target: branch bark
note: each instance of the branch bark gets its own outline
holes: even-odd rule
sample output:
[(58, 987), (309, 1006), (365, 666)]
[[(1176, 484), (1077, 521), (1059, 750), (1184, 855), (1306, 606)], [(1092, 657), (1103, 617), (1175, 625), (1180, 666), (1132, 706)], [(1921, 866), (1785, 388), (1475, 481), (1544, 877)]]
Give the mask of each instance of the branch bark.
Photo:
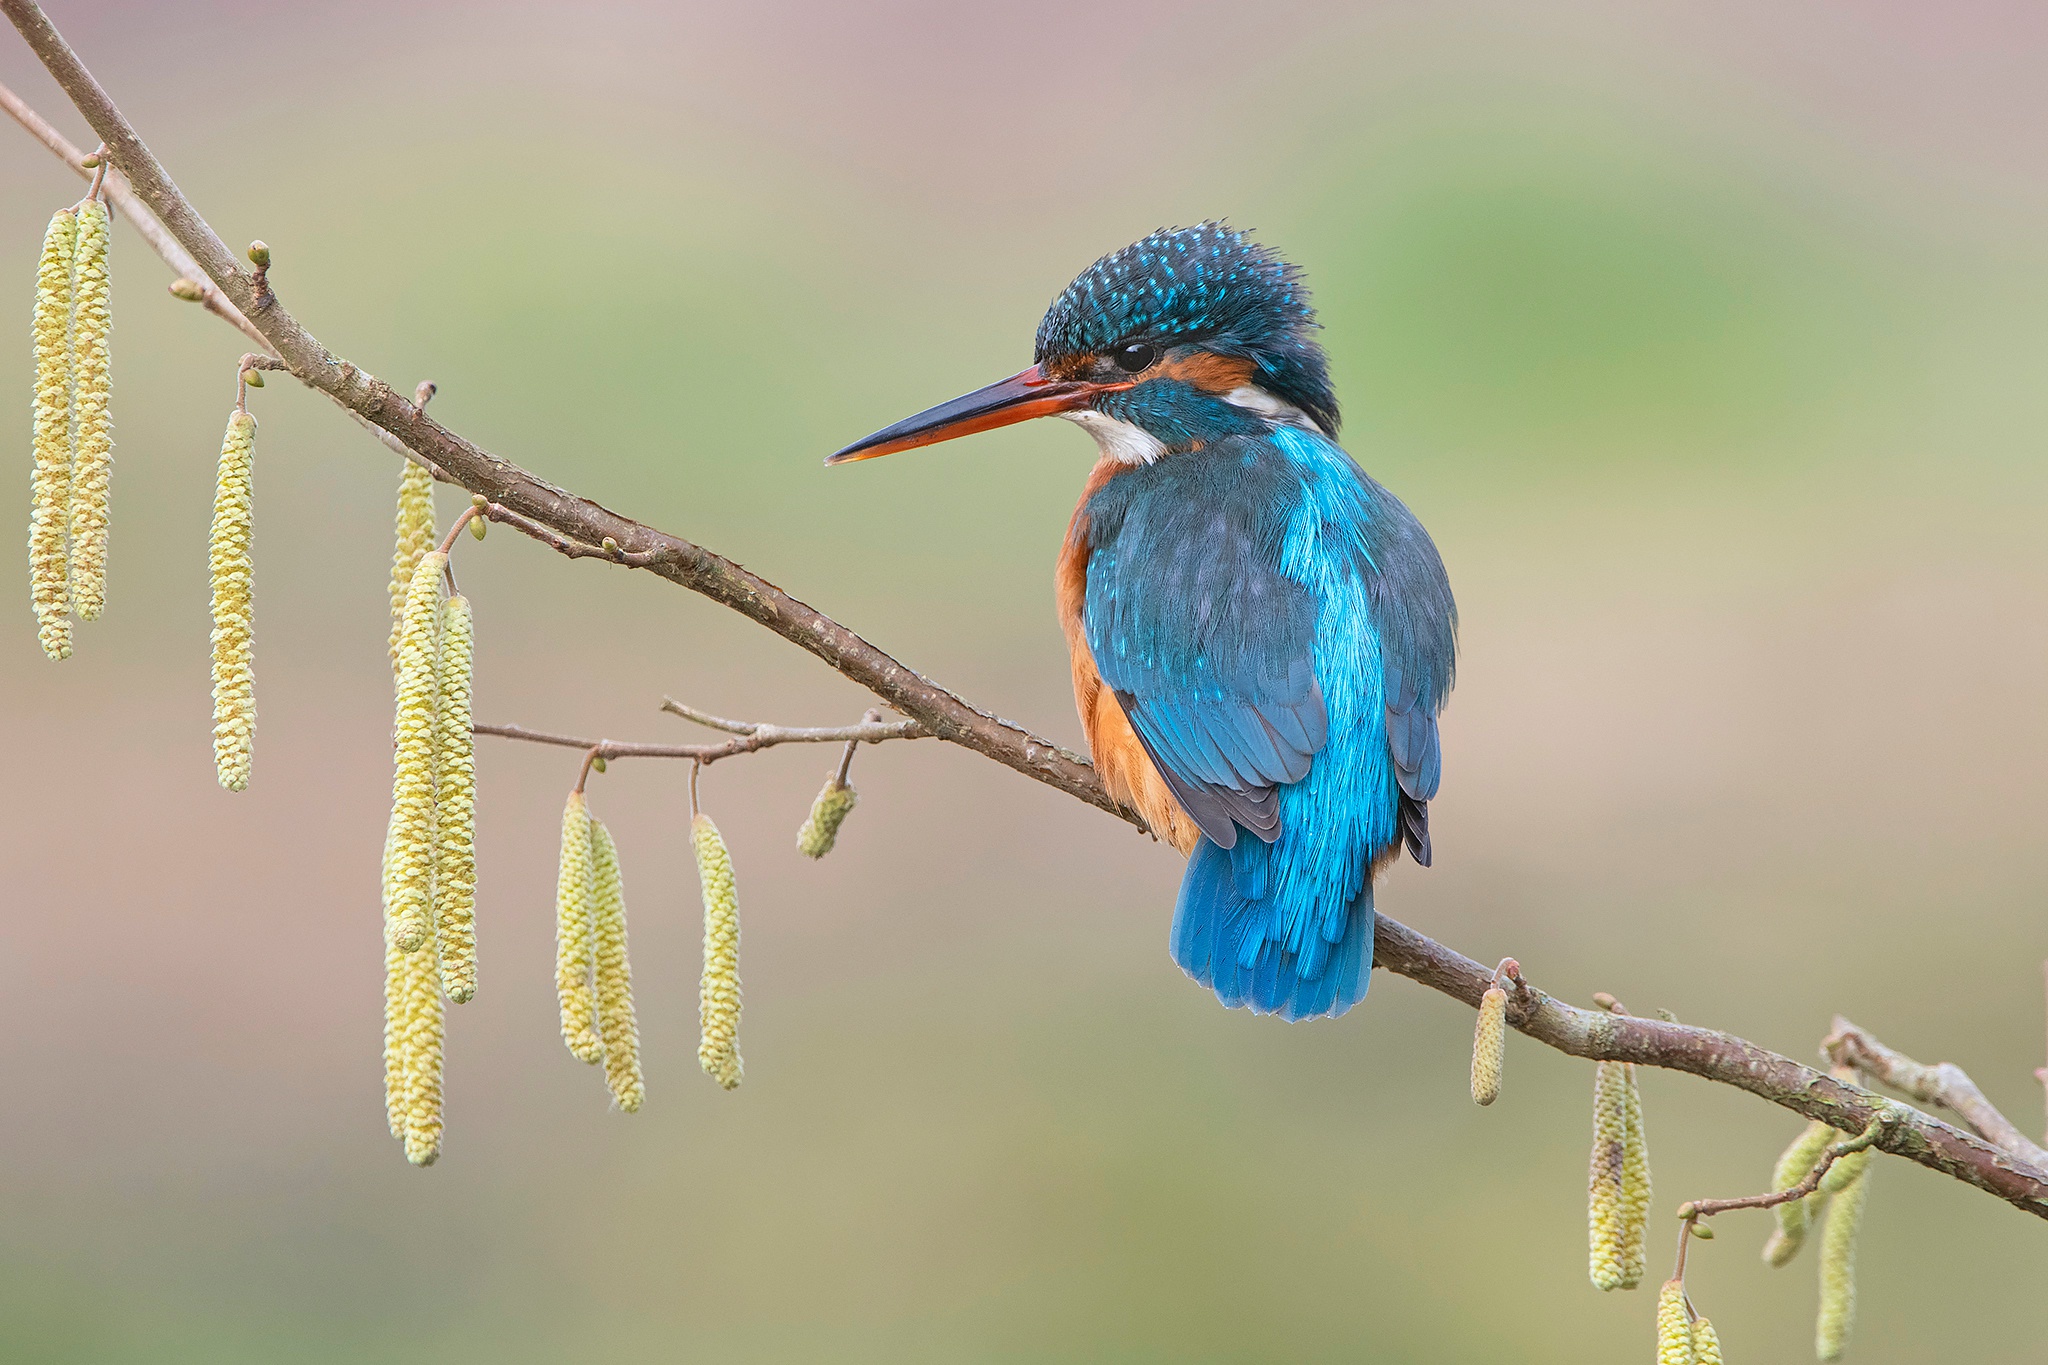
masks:
[[(143, 206), (296, 377), (379, 430), (392, 447), (497, 506), (562, 553), (581, 556), (610, 540), (621, 552), (594, 551), (707, 596), (804, 648), (937, 737), (968, 748), (1143, 829), (1140, 819), (1113, 803), (1087, 760), (965, 701), (765, 580), (705, 548), (612, 511), (534, 476), (442, 426), (392, 387), (324, 348), (234, 256), (184, 196), (129, 122), (32, 0), (0, 0), (4, 12), (98, 136)], [(1668, 1022), (1579, 1009), (1518, 981), (1510, 997), (1510, 1022), (1521, 1032), (1569, 1055), (1675, 1069), (1750, 1092), (1782, 1107), (1856, 1135), (1893, 1102), (1730, 1034)], [(1876, 1145), (2048, 1218), (2048, 1170), (1910, 1109), (1884, 1129)], [(1376, 930), (1376, 964), (1476, 1008), (1495, 971), (1382, 914)]]
[(2037, 1166), (2048, 1166), (2048, 1152), (2021, 1132), (1991, 1103), (1962, 1068), (1946, 1062), (1928, 1066), (1887, 1046), (1867, 1031), (1837, 1014), (1822, 1048), (1838, 1064), (1850, 1065), (1923, 1104), (1938, 1105), (1960, 1116), (1985, 1139)]

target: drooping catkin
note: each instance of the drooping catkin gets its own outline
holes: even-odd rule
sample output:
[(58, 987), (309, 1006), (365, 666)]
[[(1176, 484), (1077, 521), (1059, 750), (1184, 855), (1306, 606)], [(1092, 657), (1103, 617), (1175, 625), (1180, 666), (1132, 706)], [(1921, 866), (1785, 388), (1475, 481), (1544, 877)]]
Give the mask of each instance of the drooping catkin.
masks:
[(397, 946), (408, 955), (433, 942), (434, 776), (436, 734), (439, 579), (447, 557), (436, 550), (422, 557), (409, 586), (402, 628), (394, 723), (395, 755), (391, 824), (394, 902), (389, 906)]
[(256, 421), (239, 407), (230, 414), (220, 454), (209, 547), (212, 629), (211, 633), (215, 755), (219, 785), (231, 791), (245, 791), (250, 779), (256, 718), (253, 681), (253, 567), (251, 551), (253, 524), (253, 449)]
[(737, 1047), (737, 1029), (742, 1008), (738, 971), (739, 927), (735, 881), (729, 852), (713, 821), (700, 813), (692, 821), (692, 842), (698, 864), (705, 911), (704, 966), (700, 989), (701, 1038), (698, 1058), (705, 1071), (727, 1090), (738, 1087), (744, 1071)]
[(1641, 1281), (1645, 1266), (1644, 1234), (1651, 1193), (1649, 1171), (1640, 1100), (1632, 1064), (1604, 1060), (1597, 1064), (1594, 1107), (1594, 1139), (1589, 1172), (1589, 1268), (1592, 1284), (1603, 1290), (1636, 1287)]
[(798, 832), (797, 843), (800, 853), (813, 860), (820, 859), (833, 849), (840, 826), (857, 803), (858, 795), (854, 788), (841, 782), (835, 777), (829, 779), (817, 795), (806, 819)]
[(1855, 1267), (1857, 1240), (1869, 1188), (1871, 1152), (1868, 1148), (1840, 1157), (1828, 1171), (1829, 1178), (1846, 1165), (1850, 1171), (1830, 1202), (1820, 1244), (1820, 1302), (1816, 1328), (1816, 1355), (1821, 1362), (1838, 1361), (1846, 1348), (1854, 1317), (1856, 1302)]
[(473, 619), (470, 602), (458, 593), (442, 603), (436, 685), (437, 701), (434, 770), (435, 819), (434, 906), (433, 915), (442, 984), (451, 1002), (465, 1003), (474, 997), (477, 981), (475, 922), (475, 765), (472, 729)]
[(567, 1047), (580, 1060), (593, 1065), (603, 1059), (603, 1046), (598, 1030), (594, 987), (596, 906), (595, 902), (593, 825), (581, 790), (570, 794), (564, 812), (558, 877), (556, 967), (562, 1034)]
[(1695, 1319), (1692, 1325), (1692, 1343), (1696, 1365), (1725, 1365), (1717, 1335), (1709, 1319), (1702, 1316)]
[(436, 540), (431, 477), (422, 466), (407, 460), (399, 484), (395, 525), (395, 544), (389, 590), (392, 618), (390, 653), (395, 676), (397, 670), (406, 596), (415, 570), (421, 558), (433, 548)]
[(395, 874), (392, 837), (388, 828), (382, 863), (384, 917), (385, 977), (384, 1057), (388, 1125), (393, 1137), (403, 1140), (407, 1124), (409, 1059), (406, 1012), (410, 989), (406, 966), (414, 959), (397, 947), (391, 910), (396, 903)]
[[(1803, 1244), (1808, 1229), (1826, 1203), (1826, 1195), (1816, 1193), (1773, 1206), (1778, 1226), (1768, 1239), (1762, 1253), (1767, 1264), (1777, 1268), (1790, 1262)], [(1836, 1136), (1836, 1130), (1824, 1123), (1812, 1120), (1782, 1153), (1774, 1169), (1771, 1188), (1774, 1193), (1786, 1190), (1799, 1184), (1814, 1167), (1828, 1143)]]
[(439, 1155), (443, 1126), (442, 1108), (445, 1014), (432, 939), (419, 950), (405, 954), (406, 999), (405, 1003), (406, 1101), (405, 1156), (415, 1166), (430, 1165)]
[(1689, 1318), (1682, 1281), (1674, 1279), (1663, 1284), (1659, 1295), (1656, 1321), (1657, 1329), (1657, 1365), (1698, 1365), (1691, 1322)]
[(90, 198), (79, 209), (74, 275), (72, 336), (75, 444), (68, 503), (71, 605), (81, 620), (97, 620), (104, 607), (110, 474), (113, 448), (109, 413), (111, 316), (109, 305), (108, 253), (110, 220), (106, 204)]
[(1483, 1106), (1491, 1105), (1499, 1096), (1504, 1062), (1506, 1022), (1506, 993), (1497, 986), (1490, 988), (1483, 994), (1477, 1017), (1471, 1066), (1471, 1094), (1476, 1103)]
[(622, 876), (615, 846), (606, 826), (594, 817), (590, 821), (597, 1008), (607, 1084), (622, 1111), (635, 1113), (644, 1101), (645, 1089), (638, 1051), (637, 1029), (631, 987)]
[(36, 366), (33, 418), (33, 500), (28, 544), (33, 604), (41, 649), (53, 660), (68, 657), (72, 649), (66, 559), (71, 470), (72, 355), (69, 333), (73, 293), (72, 266), (76, 243), (77, 217), (68, 208), (55, 214), (48, 225), (39, 261), (33, 317), (33, 337)]

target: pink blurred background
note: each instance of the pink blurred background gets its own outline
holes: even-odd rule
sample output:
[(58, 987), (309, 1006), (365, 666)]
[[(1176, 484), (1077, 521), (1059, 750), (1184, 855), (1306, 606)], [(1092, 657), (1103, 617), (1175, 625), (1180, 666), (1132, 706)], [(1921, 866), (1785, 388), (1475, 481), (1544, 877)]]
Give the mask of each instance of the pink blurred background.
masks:
[[(547, 478), (735, 556), (981, 704), (1077, 744), (1049, 569), (1092, 448), (1051, 423), (828, 473), (822, 454), (922, 405), (1019, 368), (1043, 304), (1079, 267), (1157, 225), (1226, 214), (1304, 264), (1322, 307), (1354, 455), (1416, 508), (1445, 551), (1464, 616), (1434, 870), (1392, 874), (1385, 911), (1572, 999), (1599, 989), (1808, 1058), (1838, 1009), (1920, 1058), (1961, 1063), (2024, 1128), (2041, 1128), (2048, 797), (2048, 385), (2048, 22), (2034, 6), (1489, 4), (1211, 6), (213, 5), (52, 1), (50, 13), (227, 241), (268, 240), (280, 297), (331, 347), (403, 388), (432, 377), (440, 419)], [(746, 1085), (724, 1095), (695, 1066), (698, 912), (678, 765), (621, 761), (590, 794), (621, 843), (651, 1099), (626, 1117), (558, 1043), (551, 990), (552, 860), (571, 754), (488, 742), (480, 757), (482, 992), (450, 1017), (447, 1155), (412, 1171), (382, 1126), (376, 864), (389, 786), (385, 579), (395, 461), (319, 398), (276, 382), (257, 396), (258, 744), (251, 792), (218, 791), (208, 749), (204, 527), (239, 337), (163, 292), (169, 275), (125, 226), (114, 242), (117, 460), (110, 609), (61, 666), (41, 659), (24, 601), (0, 637), (7, 785), (0, 910), (0, 1355), (25, 1361), (542, 1360), (573, 1353), (773, 1361), (1625, 1360), (1649, 1354), (1651, 1303), (1587, 1287), (1582, 1217), (1590, 1067), (1522, 1042), (1492, 1110), (1465, 1098), (1469, 1012), (1397, 978), (1339, 1024), (1290, 1027), (1219, 1010), (1165, 955), (1177, 859), (1078, 804), (935, 742), (863, 753), (842, 849), (814, 867), (791, 845), (830, 755), (790, 749), (713, 768), (704, 794), (732, 843), (743, 897)], [(850, 721), (867, 700), (801, 652), (662, 582), (546, 553), (504, 530), (457, 561), (479, 617), (479, 718), (620, 738), (681, 739), (661, 694), (748, 719)], [(1889, 1160), (1870, 1200), (1855, 1361), (2039, 1360), (2043, 1230), (1990, 1198)], [(1796, 1120), (1738, 1093), (1656, 1073), (1644, 1079), (1658, 1205), (1759, 1189)], [(1736, 1360), (1804, 1358), (1814, 1267), (1763, 1269), (1761, 1216), (1729, 1216), (1688, 1281)], [(11, 125), (0, 131), (0, 268), (25, 316), (40, 226), (78, 185)], [(0, 77), (79, 141), (85, 129), (12, 34), (0, 38)], [(10, 441), (27, 462), (27, 347)]]

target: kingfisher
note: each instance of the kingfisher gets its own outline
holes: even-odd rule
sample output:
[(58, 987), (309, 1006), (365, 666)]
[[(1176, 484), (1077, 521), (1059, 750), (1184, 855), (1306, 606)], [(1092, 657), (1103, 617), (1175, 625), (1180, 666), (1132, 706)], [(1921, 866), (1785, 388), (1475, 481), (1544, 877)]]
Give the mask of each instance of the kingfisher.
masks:
[(1054, 299), (1037, 330), (1033, 366), (884, 428), (827, 457), (832, 465), (886, 455), (1043, 416), (1060, 416), (1086, 429), (1099, 448), (1056, 563), (1056, 603), (1069, 650), (1075, 698), (1093, 760), (1110, 795), (1188, 858), (1169, 937), (1174, 961), (1227, 1005), (1293, 1020), (1341, 1015), (1364, 995), (1371, 976), (1374, 878), (1405, 849), (1423, 867), (1432, 861), (1428, 808), (1442, 774), (1438, 719), (1454, 680), (1458, 615), (1441, 555), (1416, 516), (1336, 444), (1340, 413), (1301, 271), (1245, 232), (1216, 221), (1156, 232), (1093, 263)]

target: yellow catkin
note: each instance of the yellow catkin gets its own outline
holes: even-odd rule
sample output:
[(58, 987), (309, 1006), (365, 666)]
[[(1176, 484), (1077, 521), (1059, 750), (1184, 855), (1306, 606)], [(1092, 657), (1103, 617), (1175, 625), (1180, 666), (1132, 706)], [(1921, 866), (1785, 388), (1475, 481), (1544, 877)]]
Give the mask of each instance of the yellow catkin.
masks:
[(828, 780), (815, 799), (807, 818), (798, 832), (797, 845), (801, 854), (812, 859), (820, 859), (833, 849), (839, 828), (858, 801), (856, 790), (834, 778)]
[(595, 933), (594, 852), (592, 824), (582, 791), (572, 792), (564, 809), (557, 900), (556, 971), (562, 1033), (566, 1046), (580, 1060), (594, 1065), (603, 1059), (603, 1045), (597, 1029), (596, 1000), (593, 982), (595, 963)]
[[(1777, 1268), (1789, 1263), (1801, 1247), (1810, 1226), (1825, 1204), (1826, 1196), (1817, 1193), (1773, 1207), (1779, 1226), (1767, 1240), (1762, 1255), (1767, 1264)], [(1774, 1169), (1771, 1188), (1773, 1192), (1789, 1189), (1801, 1182), (1817, 1163), (1823, 1150), (1836, 1135), (1836, 1131), (1824, 1122), (1812, 1121), (1781, 1154)]]
[(1847, 1165), (1849, 1174), (1832, 1199), (1820, 1241), (1820, 1303), (1816, 1328), (1816, 1356), (1824, 1363), (1840, 1359), (1846, 1347), (1854, 1317), (1856, 1301), (1855, 1272), (1856, 1245), (1869, 1186), (1870, 1151), (1866, 1149), (1837, 1159), (1828, 1176)]
[(447, 557), (436, 550), (423, 557), (409, 586), (404, 614), (394, 722), (395, 762), (390, 830), (394, 868), (391, 888), (394, 899), (388, 908), (398, 948), (409, 954), (432, 942), (432, 878), (434, 859), (434, 765), (437, 700), (436, 673), (440, 575)]
[(390, 639), (390, 653), (395, 676), (397, 672), (405, 602), (413, 574), (421, 558), (433, 548), (436, 540), (431, 477), (423, 467), (409, 461), (405, 464), (398, 490), (395, 531), (395, 545), (389, 589), (392, 619)]
[(1604, 1061), (1597, 1064), (1594, 1109), (1594, 1139), (1589, 1172), (1589, 1272), (1592, 1283), (1602, 1290), (1637, 1287), (1645, 1271), (1644, 1234), (1650, 1198), (1650, 1179), (1639, 1097), (1632, 1064)]
[(475, 922), (475, 769), (472, 724), (473, 618), (468, 599), (455, 594), (441, 604), (441, 640), (437, 666), (437, 702), (434, 780), (435, 802), (434, 920), (442, 984), (452, 1002), (465, 1003), (474, 997), (477, 981)]
[(1470, 1080), (1472, 1097), (1478, 1105), (1491, 1105), (1499, 1096), (1504, 1062), (1506, 1023), (1506, 994), (1499, 987), (1491, 987), (1483, 994), (1476, 1021)]
[(637, 1027), (631, 988), (623, 883), (615, 846), (604, 824), (593, 817), (590, 821), (595, 954), (594, 963), (599, 1024), (607, 1083), (621, 1110), (637, 1112), (646, 1096), (638, 1049)]
[(238, 408), (230, 414), (220, 454), (209, 546), (212, 628), (211, 636), (215, 755), (219, 785), (231, 791), (244, 791), (250, 781), (256, 716), (253, 684), (252, 489), (255, 418)]
[(1698, 1365), (1693, 1332), (1682, 1282), (1675, 1279), (1665, 1282), (1660, 1291), (1657, 1310), (1657, 1365)]
[(1624, 1287), (1631, 1288), (1642, 1282), (1646, 1264), (1645, 1237), (1652, 1196), (1652, 1184), (1643, 1114), (1635, 1064), (1624, 1064), (1626, 1134), (1621, 1192), (1626, 1234), (1623, 1256)]
[(1717, 1335), (1709, 1319), (1703, 1316), (1694, 1320), (1692, 1327), (1692, 1344), (1696, 1365), (1725, 1365)]
[(443, 1128), (442, 1092), (445, 1028), (444, 1007), (432, 942), (419, 950), (405, 954), (405, 1081), (406, 1123), (404, 1139), (406, 1159), (417, 1167), (431, 1164), (439, 1154)]
[(39, 262), (33, 317), (33, 336), (35, 357), (33, 498), (29, 542), (32, 599), (41, 647), (52, 660), (68, 657), (72, 650), (66, 556), (71, 469), (72, 356), (69, 331), (72, 309), (72, 269), (78, 218), (68, 209), (55, 214), (48, 225)]
[(383, 860), (384, 937), (386, 970), (384, 1051), (387, 1116), (392, 1137), (403, 1139), (407, 1125), (408, 1093), (407, 1003), (410, 995), (407, 967), (410, 956), (398, 948), (390, 911), (396, 902), (391, 836), (387, 830)]
[(692, 841), (698, 864), (705, 910), (704, 967), (700, 990), (701, 1036), (699, 1059), (705, 1071), (727, 1090), (738, 1087), (744, 1071), (737, 1047), (737, 1031), (742, 1007), (738, 971), (739, 926), (735, 880), (730, 856), (721, 835), (709, 817), (699, 813), (692, 822)]
[(111, 316), (109, 306), (108, 252), (110, 220), (105, 204), (90, 199), (79, 209), (74, 271), (72, 347), (73, 364), (75, 447), (69, 494), (70, 602), (80, 620), (98, 619), (105, 601), (109, 488), (113, 446), (109, 413)]

